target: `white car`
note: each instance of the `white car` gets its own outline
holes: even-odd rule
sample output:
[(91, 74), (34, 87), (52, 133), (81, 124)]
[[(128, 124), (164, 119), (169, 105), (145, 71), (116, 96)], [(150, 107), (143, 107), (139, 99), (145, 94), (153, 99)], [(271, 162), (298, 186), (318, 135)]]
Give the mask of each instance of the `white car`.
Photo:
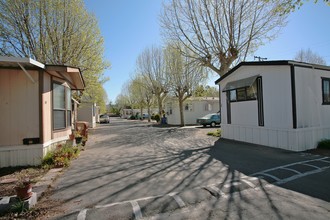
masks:
[(100, 117), (99, 122), (102, 123), (110, 123), (110, 117), (107, 115), (100, 115)]

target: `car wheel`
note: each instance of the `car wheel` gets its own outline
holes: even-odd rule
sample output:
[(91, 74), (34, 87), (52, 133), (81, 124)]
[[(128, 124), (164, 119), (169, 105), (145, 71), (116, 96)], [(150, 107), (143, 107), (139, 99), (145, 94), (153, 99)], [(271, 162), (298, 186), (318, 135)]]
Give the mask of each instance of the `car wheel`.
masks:
[(203, 123), (203, 127), (206, 127), (205, 123), (204, 125)]
[(215, 122), (211, 122), (211, 126), (210, 124), (211, 127), (215, 127), (216, 123)]

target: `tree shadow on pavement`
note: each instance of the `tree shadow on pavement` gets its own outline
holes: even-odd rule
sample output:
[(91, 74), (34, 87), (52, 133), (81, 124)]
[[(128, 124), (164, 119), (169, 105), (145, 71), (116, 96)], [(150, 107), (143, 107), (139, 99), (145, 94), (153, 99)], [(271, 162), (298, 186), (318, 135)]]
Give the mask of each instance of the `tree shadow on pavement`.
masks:
[[(146, 129), (153, 129), (153, 137), (147, 137), (143, 132), (137, 133), (132, 137), (129, 130), (125, 129), (126, 133), (118, 137), (100, 136), (105, 138), (100, 141), (96, 138), (88, 144), (87, 149), (79, 159), (74, 161), (72, 165), (57, 182), (57, 186), (54, 191), (54, 198), (63, 200), (63, 204), (76, 204), (79, 200), (79, 208), (92, 208), (98, 205), (105, 205), (111, 203), (136, 200), (146, 197), (155, 197), (149, 201), (148, 198), (142, 207), (150, 206), (162, 197), (157, 196), (168, 195), (173, 192), (178, 193), (188, 190), (206, 188), (211, 185), (227, 196), (226, 200), (220, 199), (213, 203), (215, 209), (221, 202), (226, 213), (225, 219), (232, 218), (232, 211), (240, 220), (245, 209), (249, 207), (257, 210), (259, 202), (245, 196), (241, 191), (246, 189), (246, 178), (254, 173), (291, 162), (302, 160), (301, 158), (295, 158), (296, 153), (275, 149), (223, 140), (218, 140), (214, 137), (194, 138), (195, 130), (184, 131), (161, 129), (161, 131), (154, 131), (158, 128), (142, 127)], [(273, 202), (273, 195), (269, 195), (266, 186), (268, 182), (257, 179), (260, 190), (269, 207), (276, 219), (283, 219), (278, 209), (277, 204)], [(165, 202), (159, 211), (163, 213), (172, 209), (172, 203)], [(210, 219), (213, 215), (211, 208), (208, 214)], [(143, 129), (134, 126), (129, 129)], [(217, 195), (221, 197), (221, 193)]]

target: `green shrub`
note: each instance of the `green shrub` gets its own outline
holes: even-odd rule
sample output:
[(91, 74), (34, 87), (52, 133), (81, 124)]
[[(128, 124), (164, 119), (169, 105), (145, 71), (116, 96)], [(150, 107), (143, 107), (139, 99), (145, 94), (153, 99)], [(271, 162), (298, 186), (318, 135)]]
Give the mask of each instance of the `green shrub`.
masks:
[(153, 113), (151, 116), (151, 120), (155, 120), (155, 115)]
[(51, 165), (55, 164), (54, 163), (54, 151), (48, 151), (44, 158), (43, 158), (42, 162), (42, 166)]
[(325, 139), (320, 141), (319, 140), (317, 147), (317, 148), (324, 149), (330, 149), (330, 139)]
[(160, 121), (160, 117), (159, 114), (157, 114), (154, 116), (154, 121), (155, 119), (158, 123)]
[(130, 118), (130, 120), (135, 120), (137, 118), (133, 115), (131, 115)]
[(217, 130), (212, 132), (208, 132), (207, 135), (211, 136), (220, 137), (221, 135), (221, 131), (222, 130), (218, 129)]
[(70, 160), (77, 158), (80, 152), (80, 148), (77, 146), (63, 145), (65, 146), (59, 145), (58, 145), (56, 149), (56, 150), (48, 152), (45, 156), (42, 161), (42, 166), (45, 167), (50, 168), (54, 166), (67, 166), (70, 164)]
[(12, 205), (10, 209), (10, 211), (14, 213), (18, 213), (20, 214), (24, 212), (28, 211), (28, 209), (25, 204), (25, 201), (23, 200), (18, 199), (20, 200), (17, 201), (13, 204)]

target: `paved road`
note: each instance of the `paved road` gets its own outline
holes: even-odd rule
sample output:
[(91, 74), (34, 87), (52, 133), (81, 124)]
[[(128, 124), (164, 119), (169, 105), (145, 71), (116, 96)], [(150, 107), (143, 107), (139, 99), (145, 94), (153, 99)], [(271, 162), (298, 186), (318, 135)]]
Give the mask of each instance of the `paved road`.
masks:
[(87, 150), (76, 160), (72, 164), (55, 183), (55, 191), (52, 198), (61, 200), (66, 210), (59, 218), (76, 219), (130, 219), (148, 217), (163, 219), (184, 219), (233, 218), (252, 217), (259, 219), (269, 216), (278, 219), (288, 216), (308, 219), (310, 215), (302, 214), (309, 210), (316, 217), (320, 219), (329, 215), (330, 189), (329, 183), (330, 177), (330, 159), (325, 157), (293, 152), (222, 140), (204, 135), (213, 128), (163, 128), (151, 126), (145, 122), (130, 121), (119, 119), (113, 119), (109, 125), (102, 125), (91, 131), (91, 135), (87, 145)]

